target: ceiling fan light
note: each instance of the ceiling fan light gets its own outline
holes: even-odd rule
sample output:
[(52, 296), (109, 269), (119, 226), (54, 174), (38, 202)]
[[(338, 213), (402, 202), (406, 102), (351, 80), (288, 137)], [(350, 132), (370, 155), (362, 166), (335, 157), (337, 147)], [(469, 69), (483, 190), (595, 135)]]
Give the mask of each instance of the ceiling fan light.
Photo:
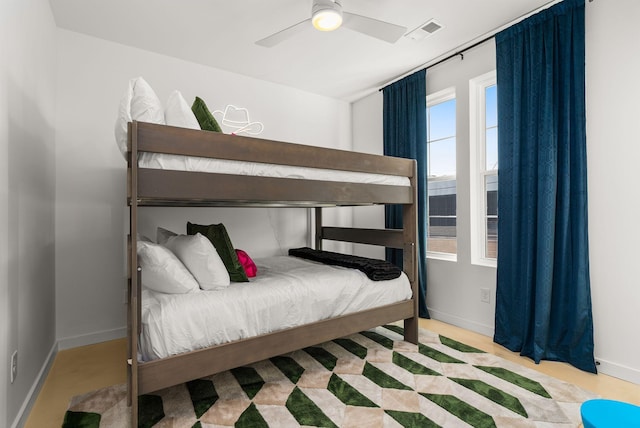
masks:
[(342, 10), (340, 4), (331, 0), (316, 0), (313, 5), (312, 14), (312, 24), (317, 30), (324, 31), (332, 31), (340, 27), (342, 23)]

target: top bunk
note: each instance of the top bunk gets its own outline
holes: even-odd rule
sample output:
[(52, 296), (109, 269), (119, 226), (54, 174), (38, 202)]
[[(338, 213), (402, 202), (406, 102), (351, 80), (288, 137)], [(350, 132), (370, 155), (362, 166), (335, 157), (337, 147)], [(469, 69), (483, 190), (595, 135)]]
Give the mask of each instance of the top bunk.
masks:
[(380, 204), (413, 204), (415, 199), (416, 167), (414, 160), (274, 141), (256, 138), (133, 121), (128, 124), (128, 204), (140, 206), (298, 206), (302, 207), (349, 206)]

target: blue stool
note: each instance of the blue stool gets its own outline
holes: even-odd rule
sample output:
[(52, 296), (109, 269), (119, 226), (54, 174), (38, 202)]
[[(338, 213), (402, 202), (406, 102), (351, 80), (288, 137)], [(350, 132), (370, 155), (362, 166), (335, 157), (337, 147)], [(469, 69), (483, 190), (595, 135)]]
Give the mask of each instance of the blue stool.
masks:
[(584, 428), (640, 428), (640, 407), (630, 404), (613, 400), (601, 399), (594, 399), (584, 402), (581, 406), (581, 415)]

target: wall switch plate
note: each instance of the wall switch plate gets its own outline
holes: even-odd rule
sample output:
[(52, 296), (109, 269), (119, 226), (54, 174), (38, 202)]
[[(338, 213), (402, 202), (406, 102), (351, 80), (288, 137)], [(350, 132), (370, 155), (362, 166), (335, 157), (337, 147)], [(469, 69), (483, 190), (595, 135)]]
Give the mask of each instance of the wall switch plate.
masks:
[(16, 349), (11, 356), (10, 371), (10, 380), (13, 384), (17, 375), (17, 356), (18, 352)]
[(490, 290), (487, 288), (481, 288), (480, 291), (480, 298), (481, 302), (488, 303), (490, 303)]

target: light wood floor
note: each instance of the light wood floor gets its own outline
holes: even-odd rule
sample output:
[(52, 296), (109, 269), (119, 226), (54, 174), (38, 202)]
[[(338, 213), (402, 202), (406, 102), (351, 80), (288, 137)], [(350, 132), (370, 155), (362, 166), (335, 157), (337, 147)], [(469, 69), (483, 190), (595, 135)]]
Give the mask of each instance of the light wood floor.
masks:
[[(107, 386), (126, 382), (125, 364), (126, 346), (125, 340), (121, 339), (59, 352), (27, 420), (25, 428), (60, 427), (66, 410), (71, 397)], [(491, 338), (434, 320), (420, 320), (420, 326), (485, 351), (562, 380), (569, 382), (596, 393), (602, 397), (624, 401), (640, 405), (640, 386), (602, 374), (596, 375), (585, 373), (566, 364), (555, 362), (543, 362), (538, 365), (492, 342)]]

